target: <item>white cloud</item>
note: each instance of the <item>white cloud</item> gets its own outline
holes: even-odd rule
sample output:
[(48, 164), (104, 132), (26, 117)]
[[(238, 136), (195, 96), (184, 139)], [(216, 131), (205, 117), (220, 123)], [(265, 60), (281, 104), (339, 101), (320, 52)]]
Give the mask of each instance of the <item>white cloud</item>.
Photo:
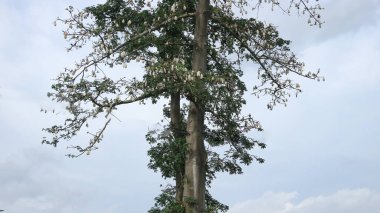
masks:
[(327, 81), (316, 88), (314, 84), (311, 89), (322, 91), (330, 96), (338, 94), (342, 92), (349, 93), (356, 90), (364, 91), (376, 89), (380, 84), (380, 73), (378, 68), (380, 67), (380, 44), (377, 39), (380, 37), (380, 18), (375, 25), (370, 25), (360, 28), (356, 31), (348, 32), (327, 40), (311, 45), (302, 52), (302, 59), (306, 62), (308, 69), (315, 70), (321, 68), (321, 74), (326, 77)]
[(229, 213), (249, 213), (253, 212), (268, 213), (305, 213), (303, 212), (312, 213), (355, 213), (359, 212), (364, 213), (373, 213), (380, 212), (380, 192), (368, 189), (369, 188), (361, 188), (359, 189), (349, 189), (341, 190), (329, 195), (323, 195), (306, 198), (299, 202), (295, 202), (296, 193), (276, 193), (270, 192), (266, 193), (261, 197), (256, 199), (238, 203), (232, 206)]
[[(280, 9), (273, 12), (269, 9), (272, 7), (265, 7), (261, 9), (258, 18), (274, 24), (274, 25), (279, 27), (280, 35), (281, 36), (292, 41), (293, 50), (298, 51), (312, 43), (316, 43), (330, 39), (332, 39), (344, 34), (355, 32), (364, 27), (373, 26), (377, 24), (379, 20), (380, 8), (380, 0), (349, 1), (345, 0), (325, 0), (319, 2), (324, 9), (320, 11), (321, 17), (324, 22), (321, 28), (315, 26), (311, 27), (307, 24), (308, 15), (298, 15), (295, 8), (289, 16), (281, 13)], [(284, 8), (289, 5), (289, 1), (285, 0), (281, 2)], [(316, 1), (309, 1), (313, 4)]]
[(325, 22), (324, 26), (328, 30), (322, 30), (321, 33), (325, 38), (334, 37), (343, 33), (351, 32), (361, 28), (364, 26), (370, 26), (376, 24), (380, 10), (380, 1), (378, 0), (352, 1), (340, 0), (332, 0), (334, 1), (323, 2), (321, 3), (325, 8), (322, 13), (322, 17)]
[(289, 202), (296, 197), (296, 193), (279, 193), (267, 192), (259, 198), (254, 200), (251, 200), (239, 203), (234, 205), (229, 212), (230, 213), (250, 213), (254, 211), (255, 212), (266, 213), (274, 213), (281, 209), (285, 209), (290, 205), (291, 205)]

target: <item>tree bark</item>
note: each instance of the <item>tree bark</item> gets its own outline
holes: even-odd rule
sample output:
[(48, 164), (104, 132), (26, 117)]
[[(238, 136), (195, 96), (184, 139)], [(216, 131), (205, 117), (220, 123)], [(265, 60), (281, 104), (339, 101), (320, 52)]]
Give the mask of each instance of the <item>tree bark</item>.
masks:
[[(180, 107), (180, 92), (176, 92), (171, 94), (170, 108), (171, 128), (172, 129), (175, 143), (180, 143), (181, 139), (185, 136), (182, 134), (183, 130), (181, 124), (182, 121)], [(175, 170), (176, 193), (176, 201), (182, 203), (183, 197), (184, 186), (183, 182), (184, 176), (184, 168), (180, 164)], [(182, 145), (181, 144), (177, 144), (179, 149), (178, 152), (182, 151), (180, 150)]]
[[(186, 139), (188, 150), (186, 157), (185, 166), (184, 195), (184, 201), (186, 209), (186, 213), (202, 213), (205, 209), (205, 184), (206, 162), (206, 154), (203, 137), (204, 113), (203, 100), (195, 100), (190, 102), (187, 124), (187, 134)], [(207, 58), (207, 41), (208, 37), (207, 32), (207, 26), (209, 15), (209, 10), (210, 0), (199, 0), (196, 15), (196, 20), (192, 61), (192, 69), (195, 71), (206, 72)]]

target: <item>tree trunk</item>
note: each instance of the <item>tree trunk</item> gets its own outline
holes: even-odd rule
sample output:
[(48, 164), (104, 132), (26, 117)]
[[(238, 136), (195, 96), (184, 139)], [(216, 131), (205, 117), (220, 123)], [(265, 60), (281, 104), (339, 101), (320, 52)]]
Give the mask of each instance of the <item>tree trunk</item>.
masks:
[[(186, 140), (188, 147), (188, 151), (186, 156), (185, 167), (184, 194), (184, 201), (186, 209), (186, 213), (202, 213), (205, 209), (205, 181), (206, 153), (203, 139), (204, 113), (203, 101), (201, 100), (190, 102), (187, 124), (187, 135)], [(207, 41), (208, 37), (207, 32), (207, 28), (210, 0), (199, 0), (196, 15), (196, 20), (194, 41), (192, 61), (192, 69), (195, 71), (206, 72), (207, 58)]]
[(200, 107), (195, 104), (191, 101), (188, 118), (187, 130), (189, 134), (186, 139), (188, 146), (188, 152), (186, 157), (185, 168), (184, 193), (184, 201), (186, 208), (186, 213), (200, 213), (204, 211), (205, 203), (205, 173), (206, 155), (205, 148), (203, 140), (202, 131), (204, 123), (204, 113)]
[[(177, 92), (171, 94), (170, 108), (171, 128), (172, 129), (175, 143), (180, 143), (181, 140), (184, 136), (182, 132), (183, 132), (181, 125), (182, 120), (181, 116), (180, 105), (180, 94), (181, 93)], [(184, 172), (184, 168), (180, 164), (175, 170), (176, 193), (176, 201), (182, 203), (183, 197), (183, 192), (184, 188), (183, 184)], [(182, 144), (178, 144), (179, 149), (181, 149)], [(182, 150), (178, 150), (179, 153)]]

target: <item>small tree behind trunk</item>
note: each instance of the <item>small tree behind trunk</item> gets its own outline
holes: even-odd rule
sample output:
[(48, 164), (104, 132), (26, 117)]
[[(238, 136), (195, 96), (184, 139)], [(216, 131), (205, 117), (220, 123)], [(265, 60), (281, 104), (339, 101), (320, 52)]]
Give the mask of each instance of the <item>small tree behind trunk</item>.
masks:
[[(181, 125), (182, 120), (181, 116), (180, 101), (180, 94), (181, 93), (177, 92), (171, 94), (170, 109), (171, 128), (173, 132), (175, 144), (176, 142), (178, 146), (178, 149), (182, 149), (181, 144), (178, 144), (182, 138), (183, 137), (184, 137), (182, 133), (183, 131)], [(184, 188), (183, 183), (184, 169), (181, 165), (177, 165), (177, 168), (175, 168), (175, 172), (176, 192), (176, 201), (181, 203), (183, 199), (183, 192)], [(178, 150), (179, 153), (182, 150)]]

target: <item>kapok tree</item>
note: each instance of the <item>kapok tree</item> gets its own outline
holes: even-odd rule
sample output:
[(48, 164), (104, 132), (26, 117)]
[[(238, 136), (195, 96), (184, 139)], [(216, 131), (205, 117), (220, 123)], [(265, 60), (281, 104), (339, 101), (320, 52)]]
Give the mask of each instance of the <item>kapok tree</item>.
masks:
[[(150, 100), (154, 103), (160, 98), (170, 98), (170, 107), (168, 111), (170, 122), (168, 130), (156, 137), (149, 133), (146, 139), (155, 145), (158, 140), (166, 141), (176, 149), (183, 150), (176, 156), (159, 158), (153, 153), (163, 147), (158, 146), (150, 152), (152, 158), (151, 167), (161, 171), (164, 177), (176, 179), (176, 200), (189, 212), (205, 212), (206, 180), (211, 181), (217, 172), (224, 171), (234, 174), (243, 172), (239, 164), (250, 164), (253, 160), (264, 161), (249, 152), (254, 146), (265, 147), (265, 145), (245, 134), (252, 130), (262, 131), (260, 123), (254, 120), (251, 115), (241, 115), (241, 110), (246, 101), (243, 96), (247, 89), (242, 79), (243, 71), (240, 65), (245, 61), (256, 63), (258, 80), (251, 93), (257, 96), (265, 95), (271, 97), (267, 107), (271, 109), (278, 104), (286, 105), (288, 98), (301, 92), (300, 85), (292, 80), (292, 76), (300, 76), (311, 79), (320, 79), (317, 73), (306, 72), (303, 65), (290, 50), (288, 41), (279, 37), (276, 27), (253, 18), (247, 18), (243, 15), (251, 8), (256, 10), (265, 3), (288, 12), (293, 6), (300, 12), (308, 13), (310, 24), (320, 25), (319, 4), (311, 6), (307, 0), (290, 1), (290, 6), (286, 9), (276, 0), (252, 3), (244, 0), (211, 1), (163, 0), (155, 2), (138, 0), (109, 0), (103, 4), (77, 11), (72, 7), (67, 8), (70, 16), (66, 19), (57, 19), (69, 27), (62, 33), (69, 42), (68, 52), (89, 45), (92, 51), (71, 68), (67, 68), (57, 78), (48, 96), (56, 101), (65, 103), (69, 115), (61, 125), (57, 125), (44, 129), (53, 136), (43, 139), (43, 143), (57, 145), (60, 141), (70, 139), (87, 128), (92, 120), (104, 115), (106, 119), (103, 127), (98, 131), (90, 134), (89, 144), (85, 146), (74, 145), (69, 147), (76, 149), (78, 153), (67, 155), (72, 158), (93, 151), (101, 140), (106, 128), (113, 118), (113, 113), (117, 107), (134, 102), (144, 103)], [(143, 63), (145, 67), (143, 77), (129, 79), (115, 77), (107, 71), (116, 66), (123, 66), (128, 72), (128, 63), (133, 60)], [(223, 146), (229, 147), (225, 153), (212, 152), (212, 147)], [(181, 113), (181, 99), (188, 102)]]

